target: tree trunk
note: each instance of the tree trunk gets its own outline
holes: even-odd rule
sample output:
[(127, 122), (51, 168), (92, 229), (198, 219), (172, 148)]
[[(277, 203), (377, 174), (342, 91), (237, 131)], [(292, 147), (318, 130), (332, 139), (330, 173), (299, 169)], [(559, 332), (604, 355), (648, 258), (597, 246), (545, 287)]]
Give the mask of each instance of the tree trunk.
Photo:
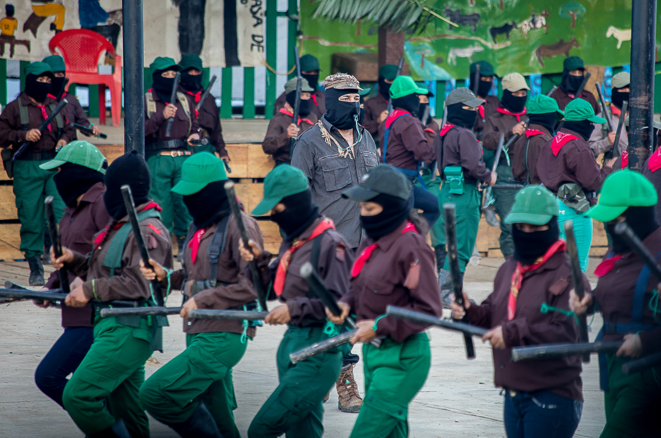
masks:
[(386, 64), (392, 64), (397, 65), (399, 61), (404, 55), (404, 45), (405, 37), (403, 32), (397, 33), (390, 32), (389, 28), (380, 27), (378, 35), (378, 65), (380, 67)]
[(569, 16), (570, 15), (572, 19), (571, 28), (575, 28), (575, 24), (576, 20), (577, 17), (575, 13), (571, 12), (569, 12)]
[(499, 0), (499, 2), (500, 10), (503, 11), (504, 9), (504, 5), (503, 0)]
[(357, 29), (356, 36), (360, 36), (361, 34), (361, 20), (358, 20), (357, 23)]

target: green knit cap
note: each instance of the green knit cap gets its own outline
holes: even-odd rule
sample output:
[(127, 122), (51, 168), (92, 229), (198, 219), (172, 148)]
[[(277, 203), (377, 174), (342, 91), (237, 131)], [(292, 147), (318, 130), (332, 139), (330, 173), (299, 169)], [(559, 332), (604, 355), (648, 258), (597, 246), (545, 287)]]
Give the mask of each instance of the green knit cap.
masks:
[(185, 196), (195, 194), (212, 182), (226, 180), (228, 179), (223, 162), (214, 155), (208, 152), (200, 152), (187, 159), (182, 166), (181, 179), (170, 191)]

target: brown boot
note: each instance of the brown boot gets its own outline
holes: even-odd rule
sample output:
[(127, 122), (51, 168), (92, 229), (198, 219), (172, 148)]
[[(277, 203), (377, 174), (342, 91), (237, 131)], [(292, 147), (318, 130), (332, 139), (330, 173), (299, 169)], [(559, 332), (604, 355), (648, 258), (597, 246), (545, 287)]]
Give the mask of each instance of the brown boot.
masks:
[(323, 399), (323, 403), (325, 403), (329, 400), (330, 396), (330, 389), (329, 392), (325, 395)]
[(336, 387), (338, 394), (338, 409), (343, 412), (352, 413), (358, 413), (362, 405), (362, 399), (359, 394), (358, 388), (353, 375), (353, 364), (348, 364), (342, 368), (340, 376), (336, 383)]

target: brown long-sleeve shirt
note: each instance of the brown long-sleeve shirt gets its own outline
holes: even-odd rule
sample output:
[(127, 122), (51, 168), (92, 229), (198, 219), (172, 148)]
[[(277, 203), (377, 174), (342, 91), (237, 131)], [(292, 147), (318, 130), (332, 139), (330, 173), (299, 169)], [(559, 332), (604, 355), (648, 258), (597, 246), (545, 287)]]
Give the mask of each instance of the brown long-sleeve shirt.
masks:
[[(546, 127), (536, 124), (530, 124), (525, 135), (520, 137), (510, 148), (510, 152), (513, 156), (512, 167), (513, 178), (518, 181), (525, 183), (528, 175), (530, 184), (540, 184), (541, 182), (537, 172), (537, 164), (542, 148), (553, 138)], [(526, 166), (526, 144), (528, 144), (527, 153), (527, 169)], [(542, 131), (542, 134), (537, 133)]]
[[(600, 190), (604, 180), (614, 169), (607, 167), (599, 168), (591, 148), (579, 134), (563, 127), (559, 132), (576, 136), (577, 138), (566, 143), (555, 157), (551, 148), (552, 140), (542, 147), (537, 163), (537, 171), (540, 181), (550, 190), (556, 193), (561, 185), (568, 183), (576, 183), (581, 186), (586, 193)], [(596, 203), (596, 198), (589, 198), (591, 203)]]
[(383, 111), (387, 111), (388, 100), (379, 93), (377, 95), (367, 100), (364, 105), (365, 115), (363, 125), (368, 132), (370, 132), (376, 143), (378, 143), (379, 137), (379, 125), (378, 120)]
[(477, 138), (481, 140), (486, 121), (496, 110), (500, 105), (500, 100), (498, 97), (489, 95), (485, 98), (485, 102), (478, 110), (478, 114), (473, 130), (475, 133)]
[[(554, 98), (557, 102), (560, 110), (564, 110), (567, 104), (571, 102), (574, 98), (569, 95), (559, 87), (555, 91), (550, 97)], [(580, 97), (582, 99), (587, 101), (593, 107), (595, 114), (599, 114), (600, 110), (599, 106), (593, 94), (589, 91), (584, 89)]]
[[(311, 114), (313, 114), (319, 119), (326, 113), (325, 98), (325, 92), (318, 89), (313, 93), (311, 95), (311, 102), (310, 106), (311, 110)], [(280, 110), (285, 107), (286, 99), (286, 93), (283, 92), (278, 98), (275, 103), (274, 111), (273, 115), (275, 116)]]
[[(526, 114), (520, 116), (518, 121), (516, 116), (499, 112), (497, 110), (486, 120), (482, 138), (482, 144), (485, 149), (496, 151), (501, 134), (504, 134), (504, 142), (506, 143), (513, 136), (512, 129), (513, 127), (522, 121), (527, 121), (528, 118)], [(515, 158), (510, 147), (508, 154), (511, 161)], [(504, 158), (505, 150), (501, 154), (502, 164), (506, 162)]]
[(455, 126), (444, 134), (443, 138), (439, 135), (435, 138), (433, 146), (435, 150), (438, 166), (442, 179), (443, 177), (443, 168), (450, 166), (462, 166), (464, 173), (464, 179), (466, 183), (477, 184), (478, 181), (487, 182), (491, 181), (491, 171), (486, 166), (482, 158), (483, 154), (482, 148), (472, 132), (465, 128)]
[[(103, 196), (105, 189), (103, 183), (99, 182), (91, 187), (82, 197), (80, 201), (76, 206), (67, 208), (59, 224), (60, 237), (62, 245), (81, 254), (88, 254), (92, 249), (92, 244), (95, 235), (109, 223), (110, 217), (105, 207)], [(91, 307), (77, 308), (69, 307), (62, 303), (62, 327), (91, 327)], [(46, 290), (60, 287), (58, 271), (53, 271), (45, 285)], [(71, 283), (77, 277), (69, 272), (69, 279)]]
[[(0, 115), (0, 148), (12, 147), (16, 151), (26, 140), (26, 135), (28, 131), (24, 130), (20, 118), (18, 100), (20, 99), (23, 105), (27, 108), (29, 121), (27, 130), (38, 129), (45, 120), (40, 107), (33, 103), (31, 99), (23, 91), (17, 99), (7, 104)], [(29, 152), (37, 153), (54, 151), (57, 144), (58, 140), (64, 140), (68, 143), (76, 138), (74, 129), (68, 125), (64, 108), (60, 114), (63, 116), (64, 125), (59, 139), (57, 137), (58, 129), (55, 117), (50, 124), (50, 128), (44, 129), (39, 140), (30, 146)], [(44, 104), (47, 115), (51, 114), (50, 104), (55, 102), (52, 98), (47, 98)]]
[(426, 140), (429, 145), (433, 145), (435, 138), (439, 135), (440, 129), (439, 125), (434, 120), (430, 118), (428, 123), (424, 128), (424, 135)]
[[(652, 172), (649, 167), (649, 164), (651, 156), (645, 161), (642, 167), (642, 173), (647, 179), (651, 181), (657, 191), (657, 193), (661, 193), (661, 172), (658, 168), (656, 171)], [(655, 207), (656, 215), (656, 219), (658, 223), (661, 223), (661, 202), (658, 202)], [(654, 153), (658, 155), (658, 150)], [(613, 166), (616, 168), (617, 163)]]
[(185, 142), (190, 135), (199, 131), (198, 119), (195, 115), (195, 106), (193, 98), (189, 95), (185, 94), (190, 111), (190, 121), (178, 98), (175, 103), (177, 108), (172, 127), (170, 137), (166, 137), (167, 125), (167, 120), (162, 113), (166, 106), (165, 102), (161, 100), (154, 91), (152, 94), (156, 109), (152, 114), (149, 114), (149, 110), (147, 102), (145, 100), (145, 147), (148, 152), (151, 144), (162, 141), (173, 140), (181, 140)]
[[(434, 160), (434, 149), (426, 140), (422, 125), (419, 119), (410, 115), (409, 113), (400, 108), (396, 108), (393, 113), (394, 114), (401, 112), (409, 115), (400, 117), (393, 121), (390, 125), (389, 136), (385, 158), (385, 162), (395, 167), (413, 170), (417, 170), (419, 161), (430, 162)], [(391, 120), (387, 119), (379, 127), (379, 138), (384, 139), (386, 127)], [(383, 140), (380, 147), (382, 158), (385, 146)]]
[[(480, 305), (471, 304), (466, 313), (469, 323), (490, 329), (501, 326), (506, 349), (493, 349), (494, 377), (496, 386), (516, 391), (529, 392), (547, 390), (566, 398), (582, 401), (581, 358), (577, 356), (548, 360), (511, 362), (511, 348), (515, 347), (555, 343), (574, 343), (578, 341), (578, 328), (573, 318), (555, 310), (543, 314), (540, 310), (543, 304), (565, 310), (569, 310), (569, 295), (572, 288), (572, 278), (569, 260), (565, 252), (555, 254), (544, 264), (534, 271), (524, 274), (520, 290), (517, 297), (515, 316), (512, 320), (508, 320), (508, 303), (513, 276), (517, 263), (513, 258), (509, 258), (499, 269), (494, 281), (494, 292)], [(583, 276), (584, 289), (590, 292), (590, 285), (587, 278)]]
[[(288, 127), (292, 124), (293, 119), (293, 115), (284, 108), (277, 112), (270, 121), (262, 146), (264, 152), (273, 156), (274, 160), (289, 164), (291, 160), (289, 159), (290, 139), (287, 134)], [(311, 128), (319, 119), (312, 113), (303, 118), (299, 117), (299, 125), (300, 130), (299, 135)]]
[[(109, 248), (113, 238), (117, 235), (118, 228), (110, 227), (107, 238), (92, 254), (84, 255), (74, 251), (74, 261), (66, 266), (73, 274), (86, 279), (83, 285), (85, 297), (101, 301), (124, 300), (145, 300), (151, 297), (150, 283), (141, 275), (139, 264), (141, 258), (139, 250), (132, 232), (130, 232), (125, 243), (120, 268), (116, 269), (112, 277), (109, 268), (103, 266)], [(169, 231), (158, 218), (149, 218), (140, 222), (140, 228), (151, 258), (169, 270), (173, 268), (173, 258)], [(142, 204), (135, 209), (140, 213), (148, 204)], [(128, 222), (128, 217), (124, 217), (118, 222), (123, 223)]]
[[(357, 320), (373, 320), (385, 314), (388, 304), (435, 316), (442, 316), (442, 308), (438, 280), (436, 276), (434, 254), (422, 235), (409, 231), (402, 233), (408, 222), (406, 221), (391, 233), (375, 241), (368, 239), (362, 243), (357, 253), (357, 259), (366, 247), (374, 243), (378, 245), (364, 265), (359, 275), (351, 279), (350, 291), (341, 300), (349, 305)], [(377, 322), (377, 336), (387, 336), (399, 343), (403, 342), (412, 335), (423, 331), (427, 327), (385, 315)]]
[[(68, 104), (64, 107), (62, 111), (66, 116), (69, 123), (74, 123), (79, 124), (85, 127), (89, 127), (90, 123), (84, 110), (75, 95), (65, 92), (62, 97), (67, 100)], [(74, 129), (74, 134), (77, 139), (77, 130)], [(83, 134), (84, 137), (90, 137), (84, 134)]]
[[(214, 97), (210, 94), (206, 98), (197, 114), (197, 118), (201, 134), (201, 138), (208, 138), (211, 143), (220, 157), (228, 157), (222, 133), (222, 128), (219, 109), (216, 104)], [(204, 88), (196, 93), (191, 93), (180, 88), (180, 90), (192, 98), (194, 105), (197, 105), (196, 100), (198, 102), (205, 90)]]

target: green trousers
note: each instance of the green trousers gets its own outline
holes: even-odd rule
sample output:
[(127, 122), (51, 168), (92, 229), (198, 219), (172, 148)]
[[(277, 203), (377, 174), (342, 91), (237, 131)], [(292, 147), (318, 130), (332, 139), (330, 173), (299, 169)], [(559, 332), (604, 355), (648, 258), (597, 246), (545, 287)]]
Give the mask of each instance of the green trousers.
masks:
[[(430, 235), (433, 248), (434, 247), (438, 246), (445, 242), (445, 233), (443, 217), (442, 215), (431, 228)], [(422, 177), (429, 193), (439, 198), (439, 207), (442, 213), (442, 204), (440, 204), (440, 186), (441, 180), (438, 175), (435, 181), (431, 181), (431, 172), (428, 170), (422, 170)]]
[(650, 368), (639, 373), (624, 375), (621, 366), (629, 360), (613, 356), (608, 356), (609, 390), (604, 393), (605, 404), (606, 424), (600, 436), (602, 438), (649, 438), (661, 436), (661, 424), (659, 420), (659, 412), (661, 412), (661, 366)]
[[(501, 233), (499, 238), (500, 250), (505, 258), (514, 254), (514, 245), (512, 235), (512, 224), (506, 224), (504, 220), (509, 213), (514, 203), (517, 190), (505, 190), (498, 189), (493, 190), (494, 204), (494, 208), (500, 219), (500, 225)], [(498, 174), (496, 184), (512, 184), (511, 178), (513, 177), (511, 167), (507, 165), (499, 164), (496, 170)]]
[(210, 143), (206, 145), (194, 146), (189, 148), (192, 152), (194, 154), (205, 152), (211, 153), (212, 155), (216, 155), (216, 150), (214, 146)]
[(290, 327), (284, 336), (277, 353), (277, 364), (280, 384), (260, 409), (251, 424), (248, 433), (249, 438), (274, 438), (286, 433), (287, 438), (320, 438), (323, 434), (323, 399), (339, 377), (342, 364), (342, 356), (349, 348), (337, 348), (293, 365), (289, 358), (289, 354), (328, 338), (321, 328), (306, 328)]
[(38, 166), (50, 160), (40, 161), (16, 160), (14, 164), (14, 180), (13, 189), (19, 220), (21, 224), (20, 233), (21, 240), (20, 251), (24, 253), (26, 258), (38, 257), (43, 253), (45, 226), (45, 212), (44, 201), (46, 197), (53, 196), (54, 200), (53, 206), (58, 223), (64, 213), (65, 206), (57, 191), (53, 178), (56, 172), (42, 170)]
[[(441, 206), (448, 203), (456, 205), (456, 228), (459, 264), (461, 272), (465, 272), (465, 268), (473, 253), (478, 231), (480, 218), (481, 193), (475, 185), (469, 184), (464, 184), (464, 194), (458, 195), (449, 193), (450, 189), (449, 184), (443, 184), (440, 191), (439, 202)], [(449, 270), (449, 261), (447, 256), (443, 270)], [(441, 223), (444, 230), (445, 225), (443, 215), (436, 223)], [(444, 232), (440, 244), (446, 245), (446, 239)]]
[[(175, 424), (185, 422), (199, 406), (200, 402), (204, 403), (213, 416), (222, 435), (227, 438), (240, 438), (240, 434), (235, 424), (232, 410), (234, 405), (232, 378), (230, 371), (241, 359), (246, 351), (247, 343), (242, 343), (240, 334), (215, 332), (187, 335), (187, 349), (164, 365), (145, 382), (140, 390), (140, 403), (155, 419), (166, 424)], [(226, 382), (229, 378), (229, 389)]]
[(144, 381), (144, 363), (151, 355), (150, 343), (153, 335), (146, 318), (141, 319), (140, 327), (134, 328), (117, 323), (115, 318), (97, 318), (94, 328), (94, 343), (66, 386), (63, 395), (63, 405), (77, 426), (87, 435), (93, 435), (109, 428), (122, 418), (133, 438), (148, 438), (150, 435), (148, 417), (139, 403), (139, 390)]
[(184, 205), (182, 196), (170, 191), (181, 180), (181, 169), (184, 162), (188, 157), (184, 156), (180, 157), (172, 157), (168, 155), (153, 155), (147, 161), (150, 170), (152, 181), (150, 195), (154, 201), (158, 203), (162, 209), (161, 214), (162, 221), (169, 231), (177, 236), (182, 237), (186, 237), (192, 219), (185, 205)]
[(397, 343), (387, 338), (378, 349), (370, 344), (363, 344), (363, 357), (365, 380), (365, 395), (362, 407), (352, 431), (351, 438), (396, 438), (408, 436), (408, 405), (423, 386), (428, 375), (431, 363), (431, 355), (428, 337), (425, 332), (413, 336), (403, 343)]
[(582, 272), (586, 272), (589, 261), (589, 254), (593, 233), (593, 222), (592, 218), (587, 217), (564, 204), (560, 199), (556, 199), (559, 209), (558, 223), (560, 230), (560, 238), (565, 239), (564, 222), (571, 220), (572, 222), (576, 242), (579, 261)]

